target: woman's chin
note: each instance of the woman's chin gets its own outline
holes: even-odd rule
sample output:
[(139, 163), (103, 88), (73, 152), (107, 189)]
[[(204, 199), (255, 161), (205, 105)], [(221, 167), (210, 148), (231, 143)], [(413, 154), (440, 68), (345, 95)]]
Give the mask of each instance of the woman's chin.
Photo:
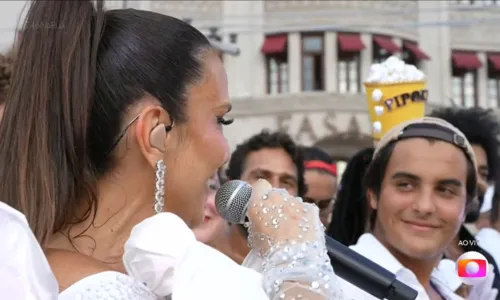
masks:
[(205, 243), (209, 240), (212, 235), (213, 235), (214, 229), (213, 223), (211, 219), (207, 217), (204, 217), (201, 221), (193, 230), (198, 241)]
[(213, 239), (213, 234), (212, 230), (209, 229), (211, 228), (197, 228), (193, 230), (193, 231), (197, 240), (197, 241), (207, 244)]

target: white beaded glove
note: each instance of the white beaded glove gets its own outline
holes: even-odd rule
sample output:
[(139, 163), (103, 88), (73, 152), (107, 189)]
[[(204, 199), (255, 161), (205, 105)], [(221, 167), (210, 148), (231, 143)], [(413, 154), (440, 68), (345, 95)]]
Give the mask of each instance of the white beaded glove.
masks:
[(342, 299), (342, 294), (328, 256), (325, 244), (324, 229), (319, 218), (319, 209), (314, 205), (303, 202), (301, 198), (290, 196), (284, 189), (274, 189), (266, 180), (260, 180), (253, 185), (248, 214), (249, 221), (246, 225), (249, 230), (249, 243), (251, 247), (259, 252), (263, 260), (264, 288), (271, 299), (308, 299), (312, 300), (335, 299)]

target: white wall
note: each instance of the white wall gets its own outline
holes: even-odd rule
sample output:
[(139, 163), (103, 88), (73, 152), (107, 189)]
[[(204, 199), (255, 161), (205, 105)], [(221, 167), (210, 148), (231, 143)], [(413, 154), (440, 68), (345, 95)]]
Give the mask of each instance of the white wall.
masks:
[(28, 1), (0, 1), (0, 52), (4, 52), (8, 50), (11, 46), (14, 41), (16, 32), (17, 25), (23, 11), (23, 9), (27, 2)]

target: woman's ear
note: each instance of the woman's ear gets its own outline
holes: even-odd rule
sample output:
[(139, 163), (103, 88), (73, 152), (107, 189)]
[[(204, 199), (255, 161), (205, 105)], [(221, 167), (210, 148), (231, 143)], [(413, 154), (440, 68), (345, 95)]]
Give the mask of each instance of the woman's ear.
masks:
[(142, 153), (149, 163), (154, 167), (157, 161), (163, 158), (164, 152), (165, 152), (168, 135), (166, 128), (170, 123), (168, 113), (161, 107), (153, 103), (154, 104), (145, 105), (142, 109), (139, 115), (136, 126), (135, 131), (136, 136), (139, 147)]

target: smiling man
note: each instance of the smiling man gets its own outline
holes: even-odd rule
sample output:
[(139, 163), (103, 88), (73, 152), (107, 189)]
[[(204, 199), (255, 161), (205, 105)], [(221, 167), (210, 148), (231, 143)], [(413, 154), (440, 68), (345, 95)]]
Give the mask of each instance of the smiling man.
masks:
[[(268, 181), (273, 187), (286, 189), (290, 195), (302, 197), (306, 192), (306, 187), (304, 177), (304, 164), (302, 151), (288, 134), (281, 132), (270, 132), (265, 130), (248, 139), (237, 147), (231, 156), (226, 174), (229, 180), (233, 180), (237, 179), (246, 181), (251, 184), (262, 178)], [(231, 253), (225, 253), (237, 262), (241, 264), (250, 251), (247, 240), (248, 236), (246, 228), (241, 225), (231, 225)]]
[[(447, 246), (456, 235), (465, 217), (466, 205), (476, 196), (476, 160), (471, 146), (460, 131), (445, 121), (433, 118), (423, 118), (399, 124), (385, 134), (375, 149), (372, 161), (366, 173), (364, 182), (367, 198), (373, 210), (371, 233), (364, 233), (355, 245), (350, 248), (381, 265), (396, 275), (398, 279), (419, 292), (417, 299), (462, 299), (437, 279), (434, 269), (441, 259)], [(346, 295), (354, 299), (376, 299), (349, 283), (345, 283), (343, 287)], [(484, 293), (492, 292), (490, 288), (484, 289)], [(485, 299), (491, 299), (488, 295), (483, 294)]]

